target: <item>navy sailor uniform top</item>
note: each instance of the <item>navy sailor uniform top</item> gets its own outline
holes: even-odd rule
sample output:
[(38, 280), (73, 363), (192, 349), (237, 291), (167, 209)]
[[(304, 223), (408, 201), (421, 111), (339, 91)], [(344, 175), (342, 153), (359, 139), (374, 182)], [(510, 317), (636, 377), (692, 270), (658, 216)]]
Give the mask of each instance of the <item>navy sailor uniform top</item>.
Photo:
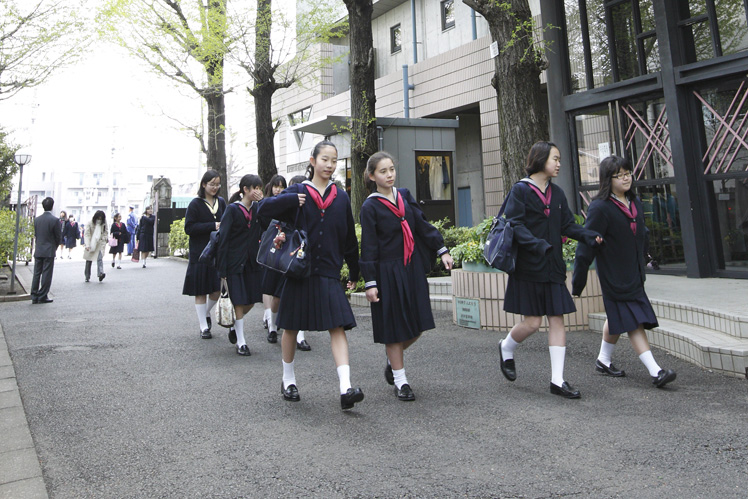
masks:
[(223, 216), (219, 230), (216, 258), (219, 276), (223, 278), (233, 274), (240, 274), (246, 270), (259, 270), (259, 265), (256, 261), (262, 230), (257, 216), (258, 204), (253, 202), (249, 210), (251, 221), (247, 221), (243, 209), (236, 202), (228, 205)]
[(566, 266), (563, 260), (562, 249), (562, 236), (585, 242), (592, 247), (597, 246), (595, 239), (598, 234), (576, 223), (570, 210), (563, 190), (549, 181), (547, 188), (552, 189), (549, 216), (544, 215), (546, 207), (539, 197), (527, 183), (527, 178), (515, 184), (509, 193), (505, 211), (507, 220), (512, 222), (515, 238), (519, 246), (513, 277), (524, 281), (564, 283), (566, 278)]
[[(375, 191), (364, 202), (361, 209), (362, 236), (360, 265), (366, 288), (376, 287), (377, 266), (381, 262), (394, 260), (402, 263), (404, 256), (404, 245), (401, 221), (390, 209), (376, 198), (384, 199), (388, 203), (393, 204), (387, 197)], [(430, 249), (435, 251), (438, 256), (448, 252), (442, 236), (438, 230), (426, 220), (425, 216), (415, 200), (407, 189), (393, 189), (397, 196), (401, 196), (404, 202), (405, 218), (410, 227), (415, 242), (414, 254), (419, 251), (419, 246), (424, 245)]]
[[(306, 190), (315, 188), (309, 180), (301, 183), (290, 186), (277, 196), (263, 200), (259, 210), (260, 216), (266, 219), (276, 219), (297, 225), (298, 229), (306, 230), (308, 239), (308, 247), (312, 257), (311, 264), (311, 275), (318, 275), (339, 280), (343, 261), (348, 265), (350, 281), (355, 282), (359, 279), (358, 241), (356, 237), (354, 221), (349, 197), (344, 190), (338, 189), (336, 197), (330, 206), (322, 213)], [(333, 189), (338, 187), (330, 181), (321, 196), (324, 201)], [(298, 194), (307, 194), (305, 204), (299, 208)]]
[(213, 215), (207, 205), (207, 201), (202, 198), (196, 197), (189, 203), (185, 216), (184, 229), (189, 238), (189, 263), (197, 263), (202, 252), (208, 243), (211, 232), (215, 231), (215, 223), (221, 221), (226, 208), (226, 203), (222, 197), (217, 197), (215, 202), (218, 203), (216, 214)]
[(572, 279), (572, 294), (580, 295), (586, 284), (588, 269), (593, 259), (597, 258), (597, 269), (603, 295), (615, 301), (629, 301), (640, 297), (643, 293), (646, 276), (645, 243), (647, 230), (645, 224), (642, 205), (638, 197), (630, 201), (635, 205), (637, 210), (635, 236), (630, 226), (631, 221), (615, 203), (612, 199), (596, 199), (589, 205), (586, 227), (601, 234), (605, 241), (604, 247), (593, 248), (586, 244), (579, 243), (576, 253), (574, 273)]

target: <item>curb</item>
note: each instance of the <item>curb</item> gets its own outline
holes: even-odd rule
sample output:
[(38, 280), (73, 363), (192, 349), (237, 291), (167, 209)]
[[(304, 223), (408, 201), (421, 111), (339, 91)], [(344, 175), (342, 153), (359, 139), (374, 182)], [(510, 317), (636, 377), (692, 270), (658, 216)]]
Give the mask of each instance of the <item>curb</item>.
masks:
[(29, 300), (31, 299), (29, 292), (31, 287), (30, 282), (26, 281), (26, 276), (22, 276), (23, 272), (19, 272), (19, 267), (17, 263), (16, 275), (16, 279), (18, 283), (23, 290), (23, 292), (15, 295), (6, 295), (0, 296), (0, 303), (7, 302), (13, 302)]

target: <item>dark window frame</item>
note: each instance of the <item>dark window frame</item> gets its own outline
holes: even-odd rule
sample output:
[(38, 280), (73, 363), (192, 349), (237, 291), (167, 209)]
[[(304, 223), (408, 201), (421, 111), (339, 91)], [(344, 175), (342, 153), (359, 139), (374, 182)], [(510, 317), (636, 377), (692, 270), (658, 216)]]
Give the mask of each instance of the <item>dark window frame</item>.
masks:
[[(441, 20), (442, 32), (455, 27), (456, 23), (454, 17), (454, 9), (455, 7), (454, 0), (441, 0), (440, 5), (440, 16)], [(452, 12), (452, 20), (450, 21), (447, 20), (447, 8), (451, 6)]]
[(390, 28), (390, 53), (394, 54), (398, 53), (402, 51), (402, 42), (400, 39), (399, 43), (396, 36), (396, 32), (399, 32), (401, 39), (402, 37), (402, 33), (401, 24), (399, 23)]

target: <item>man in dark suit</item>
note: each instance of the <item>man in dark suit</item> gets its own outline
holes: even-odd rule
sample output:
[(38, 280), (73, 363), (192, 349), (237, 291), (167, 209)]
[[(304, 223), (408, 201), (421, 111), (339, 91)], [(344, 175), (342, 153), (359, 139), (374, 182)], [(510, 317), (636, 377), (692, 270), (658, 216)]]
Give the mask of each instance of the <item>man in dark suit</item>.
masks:
[(51, 213), (55, 201), (50, 196), (41, 201), (44, 213), (34, 219), (35, 236), (34, 269), (31, 291), (32, 304), (50, 303), (54, 300), (47, 298), (51, 285), (56, 251), (62, 240), (60, 220)]

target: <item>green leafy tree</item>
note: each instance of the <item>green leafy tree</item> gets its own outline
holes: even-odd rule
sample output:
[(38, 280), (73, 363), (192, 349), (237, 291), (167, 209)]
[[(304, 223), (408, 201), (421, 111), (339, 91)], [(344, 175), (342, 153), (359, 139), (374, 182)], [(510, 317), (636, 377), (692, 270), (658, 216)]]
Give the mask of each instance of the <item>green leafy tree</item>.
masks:
[[(12, 260), (12, 256), (15, 237), (16, 212), (5, 209), (0, 209), (0, 263), (4, 263)], [(18, 253), (18, 259), (28, 261), (31, 259), (31, 243), (33, 236), (33, 221), (27, 218), (21, 218), (19, 228)]]
[(13, 144), (8, 141), (8, 135), (4, 130), (0, 129), (0, 207), (4, 206), (8, 206), (12, 180), (18, 170), (18, 167), (14, 160), (14, 156), (19, 147)]

